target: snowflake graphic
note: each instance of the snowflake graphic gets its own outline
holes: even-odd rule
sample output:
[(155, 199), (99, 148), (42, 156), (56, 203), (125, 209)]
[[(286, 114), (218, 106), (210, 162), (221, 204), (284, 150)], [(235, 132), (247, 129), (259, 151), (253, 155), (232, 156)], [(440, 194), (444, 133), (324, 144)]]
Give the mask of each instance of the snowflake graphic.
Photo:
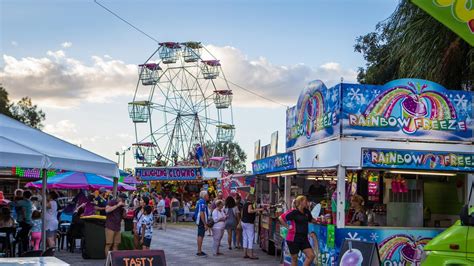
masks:
[(361, 240), (361, 238), (359, 237), (357, 232), (354, 232), (353, 235), (350, 231), (348, 234), (348, 239), (355, 240)]
[(365, 150), (363, 154), (364, 160), (366, 162), (370, 162), (371, 158), (370, 152), (367, 150)]
[(467, 99), (465, 99), (465, 95), (463, 95), (457, 94), (455, 97), (454, 101), (456, 105), (456, 107), (460, 108), (464, 110), (467, 108)]
[(350, 88), (350, 93), (349, 91), (348, 95), (352, 101), (361, 101), (363, 97), (363, 94), (361, 93), (359, 88), (355, 89), (354, 88)]
[(370, 234), (370, 238), (371, 240), (376, 242), (377, 241), (379, 237), (377, 233), (375, 232), (374, 232)]

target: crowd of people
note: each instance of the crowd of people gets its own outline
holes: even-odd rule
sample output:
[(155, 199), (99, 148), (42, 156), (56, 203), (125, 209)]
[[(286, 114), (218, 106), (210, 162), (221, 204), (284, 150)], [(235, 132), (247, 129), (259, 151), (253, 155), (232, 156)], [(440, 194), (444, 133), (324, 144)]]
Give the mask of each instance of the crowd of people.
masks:
[[(81, 230), (81, 216), (101, 215), (105, 216), (105, 253), (111, 250), (117, 250), (121, 242), (122, 220), (128, 218), (133, 220), (133, 227), (132, 231), (134, 248), (146, 250), (151, 246), (154, 226), (157, 222), (157, 217), (165, 217), (176, 224), (181, 216), (192, 219), (197, 226), (197, 257), (207, 257), (202, 248), (205, 235), (212, 236), (213, 241), (212, 250), (214, 256), (224, 255), (220, 249), (222, 240), (227, 232), (227, 246), (228, 250), (237, 249), (243, 249), (243, 259), (258, 259), (254, 253), (253, 245), (255, 240), (255, 221), (258, 213), (264, 211), (264, 208), (256, 208), (254, 195), (249, 194), (244, 202), (238, 193), (224, 198), (221, 191), (211, 201), (207, 191), (201, 191), (195, 204), (189, 201), (180, 202), (174, 194), (163, 195), (154, 191), (129, 194), (121, 193), (113, 199), (110, 192), (101, 187), (98, 191), (91, 193), (79, 192), (70, 203), (70, 206), (60, 206), (57, 201), (58, 193), (54, 191), (48, 193), (45, 209), (31, 200), (33, 193), (28, 190), (17, 190), (12, 201), (1, 200), (0, 213), (0, 230), (7, 228), (14, 228), (17, 233), (15, 237), (19, 247), (19, 253), (31, 250), (39, 250), (42, 237), (42, 213), (45, 217), (46, 239), (46, 247), (55, 247), (61, 213), (72, 211), (72, 221), (71, 229)], [(301, 252), (305, 253), (307, 260), (311, 261), (315, 257), (307, 238), (308, 232), (308, 223), (313, 221), (306, 197), (300, 195), (293, 203), (293, 208), (284, 213), (280, 218), (281, 225), (289, 229), (286, 239), (293, 260), (297, 260), (297, 254)], [(195, 206), (194, 214), (190, 210)], [(4, 194), (0, 192), (0, 200)], [(357, 205), (356, 197), (353, 205)], [(184, 209), (184, 213), (179, 212)]]
[(218, 193), (216, 198), (210, 201), (207, 191), (200, 191), (200, 198), (197, 203), (193, 219), (195, 220), (197, 227), (197, 251), (196, 256), (201, 257), (207, 257), (206, 253), (202, 251), (202, 244), (207, 230), (211, 233), (207, 235), (213, 237), (213, 245), (212, 250), (214, 256), (219, 256), (224, 254), (220, 251), (220, 247), (223, 236), (227, 231), (227, 242), (229, 250), (235, 249), (243, 249), (243, 258), (254, 259), (259, 259), (254, 254), (253, 249), (253, 245), (255, 238), (255, 228), (254, 226), (256, 214), (264, 210), (263, 208), (254, 208), (254, 195), (248, 194), (245, 203), (237, 193), (234, 197), (229, 196), (224, 200), (222, 192)]
[[(36, 204), (42, 199), (39, 195), (35, 194), (34, 200), (32, 199), (33, 193), (29, 190), (16, 189), (12, 202), (4, 199), (3, 192), (0, 191), (0, 198), (2, 199), (0, 203), (0, 231), (5, 232), (11, 232), (11, 236), (18, 245), (18, 254), (20, 255), (30, 250), (39, 250), (42, 237), (42, 223), (41, 216), (43, 212), (45, 216), (46, 240), (47, 247), (55, 247), (56, 234), (58, 226), (58, 204), (56, 200), (58, 196), (57, 192), (51, 191), (48, 195), (46, 208), (42, 209), (40, 204)], [(11, 242), (10, 235), (0, 236), (0, 241), (4, 250), (7, 243)], [(8, 254), (13, 256), (14, 254)]]

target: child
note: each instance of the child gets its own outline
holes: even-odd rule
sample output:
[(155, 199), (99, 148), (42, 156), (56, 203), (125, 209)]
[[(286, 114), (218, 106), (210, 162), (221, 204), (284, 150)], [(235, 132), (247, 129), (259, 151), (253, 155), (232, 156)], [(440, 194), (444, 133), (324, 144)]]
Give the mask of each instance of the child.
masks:
[(34, 248), (34, 250), (39, 250), (40, 245), (42, 236), (41, 237), (42, 227), (41, 214), (39, 211), (35, 210), (32, 214), (32, 220), (31, 239), (31, 244)]
[(142, 249), (147, 251), (150, 247), (152, 238), (153, 229), (152, 224), (153, 226), (153, 213), (152, 215), (153, 208), (148, 205), (144, 207), (144, 211), (145, 215), (142, 221), (141, 226), (141, 239)]

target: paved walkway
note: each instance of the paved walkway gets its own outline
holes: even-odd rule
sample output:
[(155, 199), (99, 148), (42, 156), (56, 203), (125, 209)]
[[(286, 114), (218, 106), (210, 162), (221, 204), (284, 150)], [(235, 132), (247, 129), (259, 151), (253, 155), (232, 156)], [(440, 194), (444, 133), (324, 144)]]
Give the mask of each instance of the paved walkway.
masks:
[[(237, 266), (244, 265), (248, 266), (255, 265), (279, 265), (279, 259), (268, 255), (256, 247), (255, 251), (255, 255), (259, 257), (259, 260), (255, 260), (243, 259), (243, 250), (228, 250), (227, 245), (227, 235), (225, 233), (220, 251), (225, 254), (217, 257), (212, 255), (212, 237), (205, 236), (203, 247), (203, 251), (209, 254), (207, 258), (195, 257), (196, 249), (196, 227), (192, 224), (184, 224), (172, 225), (168, 224), (167, 231), (155, 229), (151, 249), (163, 249), (165, 253), (167, 264), (172, 266), (191, 265), (207, 265), (211, 266), (216, 265)], [(88, 265), (92, 266), (99, 265), (104, 266), (105, 260), (83, 260), (79, 250), (72, 254), (66, 251), (58, 252), (57, 257), (73, 265)]]

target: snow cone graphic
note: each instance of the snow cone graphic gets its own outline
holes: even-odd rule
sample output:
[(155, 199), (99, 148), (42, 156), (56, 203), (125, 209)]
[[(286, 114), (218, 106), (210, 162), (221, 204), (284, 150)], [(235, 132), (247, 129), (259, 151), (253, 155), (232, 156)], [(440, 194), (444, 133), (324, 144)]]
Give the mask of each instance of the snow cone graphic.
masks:
[(352, 248), (352, 249), (347, 250), (343, 255), (342, 257), (339, 265), (342, 266), (361, 266), (363, 261), (363, 257), (361, 252), (357, 249)]
[(415, 94), (416, 95), (410, 95), (404, 99), (401, 105), (402, 107), (402, 114), (403, 118), (410, 120), (409, 124), (402, 129), (405, 133), (410, 134), (414, 133), (416, 131), (416, 127), (415, 123), (414, 118), (418, 118), (425, 117), (427, 114), (427, 110), (426, 106), (421, 100), (419, 96)]
[(401, 250), (400, 254), (406, 264), (404, 265), (420, 265), (421, 261), (421, 255), (423, 251), (423, 247), (422, 246), (410, 245), (405, 245)]
[(399, 265), (412, 265), (416, 266), (420, 265), (421, 261), (421, 255), (424, 247), (432, 238), (416, 237), (412, 235), (398, 234), (400, 235), (393, 235), (385, 239), (379, 243), (379, 252), (381, 261), (390, 260), (397, 260), (403, 263)]
[[(438, 121), (442, 120), (457, 119), (456, 111), (452, 103), (444, 93), (436, 90), (430, 82), (420, 80), (416, 84), (410, 81), (405, 84), (393, 84), (388, 83), (389, 88), (374, 98), (366, 108), (363, 114), (367, 119), (374, 117), (383, 117), (386, 119), (393, 117), (397, 118), (401, 115), (404, 119), (408, 119), (409, 123), (401, 126), (402, 132), (406, 134), (413, 134), (421, 128), (416, 128), (415, 118), (425, 118)], [(401, 81), (392, 81), (396, 83)], [(430, 130), (424, 128), (421, 130)], [(397, 112), (401, 109), (401, 113)]]

